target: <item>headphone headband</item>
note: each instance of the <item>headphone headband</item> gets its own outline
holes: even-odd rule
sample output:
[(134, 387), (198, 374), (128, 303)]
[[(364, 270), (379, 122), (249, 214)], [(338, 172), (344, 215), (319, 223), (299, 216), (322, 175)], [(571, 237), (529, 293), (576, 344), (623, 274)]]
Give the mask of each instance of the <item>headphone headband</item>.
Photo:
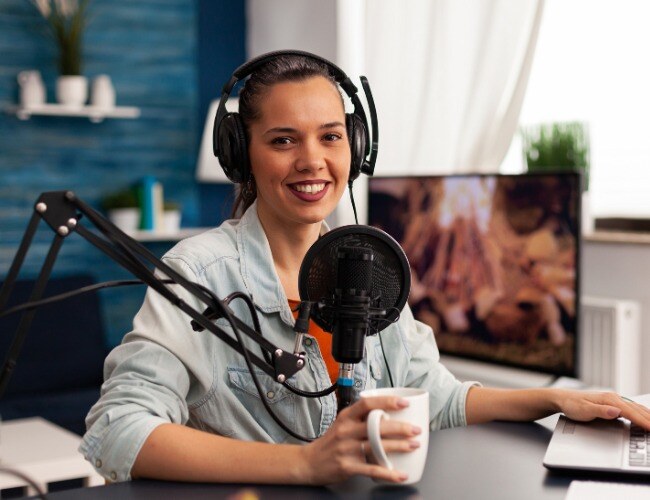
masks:
[[(237, 130), (219, 135), (219, 131), (224, 117), (236, 115), (227, 111), (226, 103), (233, 89), (237, 83), (252, 74), (266, 63), (278, 57), (287, 56), (298, 56), (308, 58), (324, 65), (329, 69), (330, 74), (350, 99), (354, 108), (352, 115), (346, 115), (355, 121), (359, 121), (355, 135), (363, 134), (363, 140), (357, 142), (357, 167), (352, 169), (350, 177), (352, 181), (361, 172), (369, 175), (373, 175), (378, 147), (378, 135), (376, 111), (371, 93), (365, 77), (361, 77), (363, 89), (367, 99), (372, 123), (372, 141), (368, 133), (370, 129), (365, 111), (358, 94), (358, 89), (342, 69), (331, 62), (315, 54), (297, 50), (282, 50), (267, 53), (259, 56), (243, 64), (236, 69), (227, 83), (223, 86), (220, 100), (215, 117), (213, 137), (213, 152), (219, 159), (228, 177), (238, 183), (242, 180), (235, 180), (242, 177), (228, 159), (234, 156), (241, 159), (236, 161), (248, 162), (247, 155), (242, 149), (240, 142), (245, 141), (245, 130), (237, 114), (237, 125), (232, 126)], [(230, 150), (225, 151), (233, 141), (237, 144), (238, 153), (231, 155)], [(224, 159), (228, 164), (224, 165)], [(242, 168), (248, 168), (245, 164)]]

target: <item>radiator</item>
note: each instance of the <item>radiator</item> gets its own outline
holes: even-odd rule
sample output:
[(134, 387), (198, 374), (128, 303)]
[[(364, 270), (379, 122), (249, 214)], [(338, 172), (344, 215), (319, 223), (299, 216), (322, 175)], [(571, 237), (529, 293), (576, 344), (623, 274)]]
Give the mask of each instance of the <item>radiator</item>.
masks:
[(635, 301), (583, 296), (581, 304), (581, 323), (578, 341), (578, 368), (580, 380), (589, 386), (612, 389), (623, 395), (638, 395), (640, 388), (640, 378), (641, 326), (640, 317), (641, 311), (639, 303)]

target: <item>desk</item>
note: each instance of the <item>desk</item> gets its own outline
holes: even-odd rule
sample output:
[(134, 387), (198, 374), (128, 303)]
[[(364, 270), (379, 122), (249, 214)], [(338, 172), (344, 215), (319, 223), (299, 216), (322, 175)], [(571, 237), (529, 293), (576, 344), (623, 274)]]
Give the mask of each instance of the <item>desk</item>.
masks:
[[(379, 499), (386, 498), (460, 500), (511, 500), (531, 500), (564, 499), (571, 480), (581, 476), (559, 475), (547, 471), (541, 463), (552, 432), (549, 428), (533, 423), (491, 423), (463, 428), (449, 429), (432, 433), (425, 473), (421, 482), (411, 486), (380, 486), (365, 478), (356, 478), (335, 486), (318, 488), (279, 486), (258, 486), (190, 484), (143, 480), (121, 483), (90, 489), (80, 489), (58, 492), (48, 495), (52, 500), (81, 500), (85, 499), (114, 500), (129, 500), (159, 498), (186, 499), (224, 498), (244, 490), (256, 490), (261, 498), (301, 499), (308, 498), (366, 498)], [(617, 476), (613, 480), (620, 482), (632, 482), (636, 480)], [(637, 477), (636, 482), (643, 483)]]
[[(81, 440), (80, 437), (40, 417), (20, 419), (3, 422), (0, 426), (0, 464), (5, 467), (17, 470), (25, 474), (47, 492), (47, 483), (83, 478), (86, 486), (104, 484), (103, 478), (95, 472), (92, 467), (77, 450)], [(0, 490), (10, 488), (25, 487), (27, 494), (36, 494), (22, 479), (11, 475), (0, 473)]]

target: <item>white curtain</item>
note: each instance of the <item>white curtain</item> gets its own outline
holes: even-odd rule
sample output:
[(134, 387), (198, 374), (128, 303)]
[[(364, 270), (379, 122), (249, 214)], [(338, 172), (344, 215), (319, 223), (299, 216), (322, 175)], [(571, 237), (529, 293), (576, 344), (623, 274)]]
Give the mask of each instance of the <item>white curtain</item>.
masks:
[(371, 84), (378, 110), (380, 129), (380, 151), (376, 171), (377, 175), (476, 172), (497, 171), (507, 151), (516, 129), (530, 70), (542, 14), (543, 0), (408, 0), (403, 2), (366, 0), (364, 17), (365, 71)]

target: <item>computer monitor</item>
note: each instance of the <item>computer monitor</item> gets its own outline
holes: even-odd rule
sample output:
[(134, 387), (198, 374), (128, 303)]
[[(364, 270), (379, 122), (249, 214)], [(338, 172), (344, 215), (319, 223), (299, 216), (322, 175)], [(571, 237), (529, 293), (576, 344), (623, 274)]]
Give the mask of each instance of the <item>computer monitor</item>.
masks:
[(518, 175), (485, 174), (371, 178), (369, 182), (369, 224), (384, 230), (397, 240), (409, 258), (412, 274), (412, 284), (409, 303), (417, 319), (432, 326), (440, 353), (562, 376), (576, 377), (578, 319), (581, 179), (579, 173), (542, 173)]

